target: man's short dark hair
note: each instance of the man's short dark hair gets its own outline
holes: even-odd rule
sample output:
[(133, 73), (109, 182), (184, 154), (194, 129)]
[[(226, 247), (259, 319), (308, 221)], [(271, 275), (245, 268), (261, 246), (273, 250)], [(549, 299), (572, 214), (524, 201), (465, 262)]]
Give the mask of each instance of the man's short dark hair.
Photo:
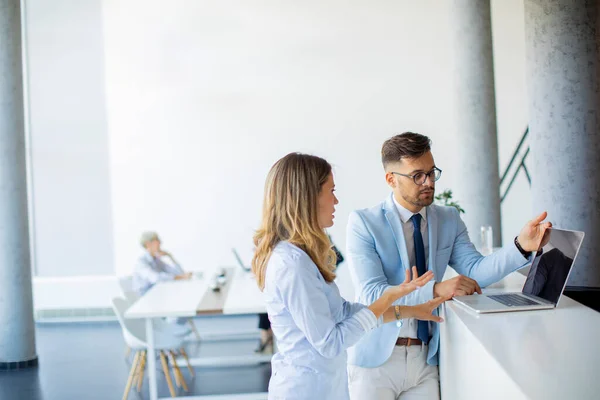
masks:
[(414, 159), (419, 157), (431, 150), (431, 140), (426, 136), (417, 133), (409, 132), (405, 132), (394, 136), (384, 142), (381, 153), (383, 166), (386, 168), (388, 164), (401, 161), (403, 158)]

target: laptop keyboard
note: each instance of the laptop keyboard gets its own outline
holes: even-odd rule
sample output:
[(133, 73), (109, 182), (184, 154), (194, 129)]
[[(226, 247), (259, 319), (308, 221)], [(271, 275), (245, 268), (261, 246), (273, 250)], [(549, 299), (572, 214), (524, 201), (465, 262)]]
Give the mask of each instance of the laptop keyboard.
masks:
[(488, 295), (488, 297), (492, 299), (509, 307), (518, 306), (539, 305), (539, 303), (531, 300), (523, 296), (516, 294), (503, 294), (501, 295)]

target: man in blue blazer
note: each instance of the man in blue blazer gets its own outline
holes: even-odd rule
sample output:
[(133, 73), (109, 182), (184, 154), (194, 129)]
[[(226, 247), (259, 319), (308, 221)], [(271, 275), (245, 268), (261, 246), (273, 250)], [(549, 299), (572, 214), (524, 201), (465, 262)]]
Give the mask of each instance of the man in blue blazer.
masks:
[[(368, 305), (381, 296), (386, 289), (403, 281), (406, 269), (416, 265), (420, 275), (430, 269), (436, 278), (420, 289), (398, 300), (398, 305), (417, 305), (439, 296), (470, 295), (495, 282), (530, 262), (531, 252), (543, 246), (544, 233), (552, 224), (542, 221), (547, 217), (544, 213), (526, 224), (514, 242), (484, 258), (470, 241), (466, 227), (455, 208), (433, 205), (436, 181), (441, 177), (441, 170), (436, 167), (431, 151), (431, 143), (428, 137), (409, 132), (389, 138), (382, 147), (382, 158), (387, 183), (392, 189), (392, 194), (380, 204), (372, 208), (354, 211), (350, 216), (347, 229), (347, 258), (358, 301)], [(351, 400), (378, 399), (382, 400), (439, 399), (439, 379), (438, 368), (439, 328), (437, 324), (407, 319), (401, 325), (387, 324), (375, 329), (348, 351), (349, 359), (348, 373)], [(458, 273), (457, 277), (442, 282), (448, 264)]]

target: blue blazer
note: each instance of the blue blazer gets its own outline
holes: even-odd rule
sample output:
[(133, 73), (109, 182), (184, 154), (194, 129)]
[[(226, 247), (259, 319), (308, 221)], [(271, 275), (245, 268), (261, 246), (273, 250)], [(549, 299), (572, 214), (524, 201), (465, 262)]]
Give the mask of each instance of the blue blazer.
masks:
[[(347, 230), (347, 259), (358, 302), (369, 305), (380, 297), (388, 287), (402, 283), (405, 276), (405, 270), (410, 267), (400, 217), (391, 194), (384, 202), (373, 208), (354, 211), (350, 214)], [(482, 256), (471, 242), (465, 225), (454, 207), (432, 205), (427, 208), (428, 237), (429, 241), (428, 268), (434, 272), (434, 279), (424, 286), (396, 301), (396, 305), (416, 305), (433, 299), (433, 283), (441, 281), (449, 264), (457, 273), (470, 277), (477, 281), (482, 288), (502, 279), (510, 273), (525, 266), (529, 262), (512, 243), (486, 257)], [(392, 353), (400, 329), (396, 324), (390, 323), (375, 329), (362, 338), (356, 345), (348, 350), (348, 362), (353, 365), (369, 368), (377, 367), (385, 363)], [(433, 323), (432, 336), (429, 345), (427, 361), (432, 365), (438, 365), (439, 329), (438, 323)]]

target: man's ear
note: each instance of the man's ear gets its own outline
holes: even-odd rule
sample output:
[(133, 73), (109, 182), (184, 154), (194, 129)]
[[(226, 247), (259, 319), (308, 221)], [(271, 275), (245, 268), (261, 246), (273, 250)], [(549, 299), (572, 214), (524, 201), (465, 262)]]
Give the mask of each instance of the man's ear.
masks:
[(389, 186), (393, 189), (396, 188), (397, 183), (394, 175), (390, 172), (386, 172), (385, 178), (388, 185)]

